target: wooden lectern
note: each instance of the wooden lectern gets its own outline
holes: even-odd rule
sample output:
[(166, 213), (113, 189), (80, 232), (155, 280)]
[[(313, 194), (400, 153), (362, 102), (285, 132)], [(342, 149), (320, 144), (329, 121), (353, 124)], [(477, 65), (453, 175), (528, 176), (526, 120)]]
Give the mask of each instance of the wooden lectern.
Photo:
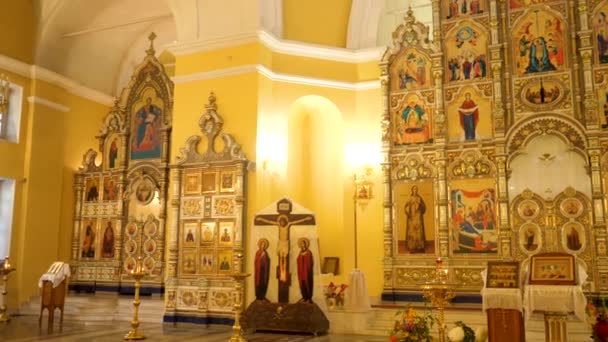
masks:
[(69, 266), (62, 262), (55, 262), (47, 272), (41, 278), (39, 282), (39, 286), (41, 289), (41, 306), (39, 320), (39, 325), (42, 325), (42, 321), (44, 310), (48, 309), (48, 330), (53, 331), (55, 309), (59, 309), (61, 313), (60, 318), (60, 330), (62, 327), (65, 301), (67, 290), (67, 284), (70, 274)]

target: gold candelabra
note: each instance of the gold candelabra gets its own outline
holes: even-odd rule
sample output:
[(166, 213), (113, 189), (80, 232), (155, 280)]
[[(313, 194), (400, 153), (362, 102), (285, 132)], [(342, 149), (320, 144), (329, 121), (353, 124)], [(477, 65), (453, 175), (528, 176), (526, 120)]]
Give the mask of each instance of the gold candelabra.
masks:
[(133, 304), (134, 308), (134, 315), (133, 319), (131, 323), (131, 330), (125, 335), (124, 340), (140, 340), (146, 338), (144, 334), (140, 331), (138, 329), (140, 323), (138, 319), (138, 314), (140, 302), (139, 293), (140, 288), (141, 284), (141, 280), (145, 275), (146, 273), (143, 266), (141, 254), (138, 258), (134, 269), (130, 271), (130, 275), (135, 279), (135, 291)]
[(3, 279), (2, 303), (0, 307), (0, 323), (6, 323), (10, 321), (10, 316), (6, 313), (7, 311), (6, 299), (8, 283), (8, 275), (10, 272), (15, 271), (15, 268), (12, 268), (9, 262), (9, 258), (7, 255), (4, 260), (3, 267), (0, 267), (0, 275), (2, 275)]
[(444, 342), (446, 341), (444, 312), (445, 308), (455, 296), (455, 290), (456, 284), (450, 281), (450, 275), (447, 268), (445, 268), (441, 258), (436, 259), (436, 268), (434, 276), (431, 280), (423, 284), (422, 287), (423, 297), (433, 305), (437, 309), (438, 313), (436, 318), (438, 327), (439, 342)]
[(241, 252), (237, 252), (235, 256), (236, 260), (235, 267), (234, 271), (231, 276), (235, 282), (235, 297), (234, 304), (235, 318), (235, 322), (233, 326), (233, 334), (229, 340), (229, 342), (248, 342), (242, 335), (240, 323), (241, 310), (243, 299), (242, 291), (244, 279), (251, 275), (248, 273), (242, 272), (242, 263), (243, 255)]

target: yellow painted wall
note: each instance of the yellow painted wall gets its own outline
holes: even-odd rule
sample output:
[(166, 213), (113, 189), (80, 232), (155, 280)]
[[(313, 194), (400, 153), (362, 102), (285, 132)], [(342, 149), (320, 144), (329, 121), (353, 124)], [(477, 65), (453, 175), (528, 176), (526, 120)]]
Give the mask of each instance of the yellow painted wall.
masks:
[[(96, 147), (95, 136), (100, 126), (102, 117), (108, 112), (109, 107), (76, 96), (60, 88), (38, 80), (33, 81), (9, 73), (11, 81), (24, 86), (24, 101), (21, 119), (21, 131), (19, 144), (0, 142), (0, 158), (0, 175), (17, 179), (10, 252), (12, 263), (18, 270), (11, 276), (9, 282), (9, 306), (14, 307), (25, 302), (38, 293), (37, 281), (41, 274), (56, 260), (68, 261), (70, 256), (72, 224), (74, 203), (73, 194), (73, 176), (87, 147)], [(70, 111), (65, 113), (41, 104), (26, 102), (29, 95), (52, 101), (70, 108)]]
[(34, 42), (37, 24), (37, 18), (35, 17), (33, 0), (20, 0), (18, 1), (3, 1), (0, 13), (0, 32), (3, 32), (2, 39), (0, 45), (0, 54), (14, 58), (27, 63), (33, 63), (34, 59)]
[(283, 3), (283, 37), (288, 40), (295, 40), (310, 43), (340, 47), (346, 47), (346, 42), (347, 30), (352, 0), (334, 0), (330, 1), (318, 0), (310, 0), (306, 1), (296, 0), (285, 0)]

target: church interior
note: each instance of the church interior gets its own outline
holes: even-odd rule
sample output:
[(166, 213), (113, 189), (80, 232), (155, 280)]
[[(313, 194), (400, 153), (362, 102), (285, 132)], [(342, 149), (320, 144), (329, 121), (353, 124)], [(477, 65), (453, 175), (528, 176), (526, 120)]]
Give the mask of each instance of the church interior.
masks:
[(3, 1), (0, 20), (0, 98), (0, 340), (114, 341), (126, 340), (337, 341), (608, 341), (608, 216), (608, 0), (48, 0)]

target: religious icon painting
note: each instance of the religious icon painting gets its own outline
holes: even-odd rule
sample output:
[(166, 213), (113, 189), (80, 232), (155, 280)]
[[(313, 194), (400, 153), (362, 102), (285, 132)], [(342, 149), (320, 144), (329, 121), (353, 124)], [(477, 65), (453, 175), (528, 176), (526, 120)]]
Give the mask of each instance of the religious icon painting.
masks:
[(87, 219), (82, 221), (81, 240), (81, 258), (91, 259), (95, 258), (96, 254), (97, 226), (97, 221), (94, 219)]
[(399, 145), (421, 143), (429, 143), (433, 141), (432, 136), (432, 109), (424, 103), (418, 95), (414, 94), (409, 94), (393, 113), (394, 133), (394, 144)]
[(186, 172), (184, 175), (184, 187), (183, 191), (184, 195), (195, 195), (200, 194), (201, 190), (201, 174), (199, 170), (194, 172)]
[(112, 177), (104, 177), (103, 180), (103, 201), (117, 201), (119, 198), (119, 191), (118, 187), (119, 181), (118, 177), (114, 176), (110, 176)]
[(495, 179), (485, 178), (487, 179), (478, 179), (456, 180), (452, 181), (450, 185), (450, 221), (453, 249), (454, 253), (496, 253), (498, 245), (497, 217), (496, 202)]
[(197, 254), (195, 249), (184, 249), (182, 253), (181, 267), (182, 273), (187, 274), (195, 274), (197, 269), (196, 264), (196, 254)]
[(201, 224), (200, 243), (201, 245), (205, 245), (214, 244), (215, 240), (215, 234), (216, 223), (214, 222), (202, 222)]
[(158, 228), (157, 224), (154, 220), (150, 220), (144, 224), (144, 228), (143, 230), (145, 235), (151, 237), (155, 236), (158, 230)]
[(216, 179), (217, 177), (217, 173), (215, 172), (204, 172), (202, 175), (202, 189), (203, 193), (215, 193), (217, 190), (217, 183)]
[(131, 116), (131, 160), (154, 159), (160, 158), (161, 154), (163, 117), (164, 107), (163, 100), (156, 95), (156, 91), (152, 88), (145, 88), (142, 92), (138, 100), (133, 104)]
[(232, 264), (232, 260), (233, 254), (232, 250), (220, 250), (218, 254), (218, 262), (219, 264), (218, 269), (219, 273), (231, 273), (233, 268)]
[(565, 93), (564, 87), (561, 82), (551, 78), (541, 78), (537, 80), (529, 80), (522, 88), (520, 95), (522, 103), (532, 109), (542, 109), (548, 106), (556, 105), (564, 99)]
[(119, 157), (120, 143), (120, 139), (116, 134), (107, 139), (106, 148), (106, 158), (105, 162), (106, 168), (110, 170), (118, 168), (119, 164)]
[(492, 137), (492, 132), (491, 99), (487, 97), (481, 96), (479, 92), (472, 87), (464, 87), (459, 91), (447, 105), (448, 115), (448, 133), (450, 141), (473, 141), (477, 140), (488, 139)]
[(539, 72), (560, 71), (565, 69), (567, 57), (566, 44), (567, 39), (565, 22), (562, 18), (552, 12), (545, 10), (527, 11), (513, 26), (512, 35), (512, 39), (515, 73), (518, 75), (523, 75), (534, 74)]
[(399, 53), (399, 55), (391, 62), (390, 72), (391, 91), (408, 90), (413, 90), (425, 88), (430, 88), (432, 84), (431, 68), (432, 64), (431, 60), (428, 55), (415, 48), (408, 48)]
[(541, 231), (538, 225), (534, 223), (529, 222), (522, 225), (519, 229), (519, 234), (518, 232), (519, 240), (519, 244), (523, 251), (527, 253), (527, 254), (534, 253), (540, 250), (542, 242), (541, 235)]
[(236, 175), (234, 171), (222, 171), (220, 175), (220, 191), (223, 192), (234, 192), (235, 190), (235, 175)]
[(478, 80), (488, 77), (489, 68), (487, 55), (488, 35), (487, 30), (472, 21), (463, 21), (447, 32), (444, 42), (444, 49), (446, 52), (446, 64), (447, 68), (446, 73), (447, 80), (451, 82), (460, 81)]
[(598, 119), (602, 129), (608, 129), (608, 88), (607, 84), (597, 85), (597, 97), (599, 104), (599, 112)]
[(196, 222), (183, 222), (183, 230), (182, 228), (183, 239), (182, 239), (184, 248), (185, 247), (192, 247), (196, 246), (196, 239), (198, 227), (198, 223)]
[(135, 270), (136, 265), (136, 261), (134, 257), (129, 257), (125, 259), (124, 266), (124, 270), (128, 273), (129, 273)]
[(601, 64), (605, 64), (608, 63), (608, 4), (605, 4), (596, 10), (592, 20), (593, 34), (594, 39), (596, 47), (596, 61)]
[(235, 212), (235, 201), (234, 196), (227, 196), (221, 197), (216, 195), (213, 199), (213, 206), (212, 217), (233, 217)]
[(472, 16), (482, 14), (486, 11), (486, 0), (467, 0), (463, 1), (459, 0), (445, 0), (441, 2), (442, 6), (442, 10), (444, 14), (446, 19), (457, 19), (468, 16)]
[(154, 239), (149, 239), (145, 241), (143, 245), (143, 249), (146, 254), (154, 254), (156, 251), (157, 247), (156, 243)]
[(86, 178), (85, 183), (85, 192), (84, 194), (85, 198), (85, 202), (96, 202), (99, 200), (100, 184), (99, 178), (95, 177), (91, 178)]
[(132, 254), (136, 253), (137, 249), (137, 243), (133, 240), (128, 240), (125, 244), (125, 250), (126, 254), (132, 255)]
[(128, 224), (127, 225), (125, 228), (126, 234), (131, 237), (135, 237), (137, 234), (137, 230), (138, 232), (137, 224), (134, 222), (132, 222)]
[(559, 208), (561, 214), (568, 218), (575, 218), (581, 215), (583, 211), (583, 205), (579, 199), (575, 198), (567, 198), (560, 203)]
[(562, 228), (561, 232), (562, 244), (563, 248), (567, 251), (576, 253), (583, 250), (586, 242), (585, 234), (585, 230), (583, 226), (579, 223), (574, 221), (570, 221), (565, 224)]
[(200, 262), (199, 265), (199, 269), (198, 273), (203, 274), (216, 273), (217, 268), (217, 264), (215, 255), (213, 250), (209, 249), (201, 249), (199, 253)]
[(228, 222), (219, 222), (219, 245), (226, 246), (230, 246), (233, 244), (234, 236), (234, 222), (230, 221)]
[(110, 258), (110, 259), (115, 257), (115, 252), (116, 230), (116, 222), (112, 220), (101, 220), (101, 256), (103, 258)]
[(541, 4), (552, 0), (510, 0), (508, 1), (509, 5), (509, 8), (512, 10), (517, 9), (524, 8), (532, 4)]
[(148, 257), (144, 259), (143, 266), (146, 272), (151, 274), (155, 267), (155, 261), (153, 257), (149, 256)]
[(137, 185), (135, 189), (135, 196), (137, 200), (140, 204), (145, 205), (149, 204), (153, 199), (155, 195), (155, 187), (152, 182), (146, 179), (147, 180), (141, 180)]
[(517, 212), (522, 219), (527, 220), (534, 220), (538, 215), (540, 211), (540, 209), (538, 203), (532, 200), (525, 200), (521, 202), (520, 203), (517, 208)]
[(400, 182), (395, 184), (393, 213), (395, 220), (395, 229), (397, 241), (397, 250), (398, 254), (435, 254), (435, 217), (434, 212), (435, 204), (435, 200), (432, 181), (414, 182)]

